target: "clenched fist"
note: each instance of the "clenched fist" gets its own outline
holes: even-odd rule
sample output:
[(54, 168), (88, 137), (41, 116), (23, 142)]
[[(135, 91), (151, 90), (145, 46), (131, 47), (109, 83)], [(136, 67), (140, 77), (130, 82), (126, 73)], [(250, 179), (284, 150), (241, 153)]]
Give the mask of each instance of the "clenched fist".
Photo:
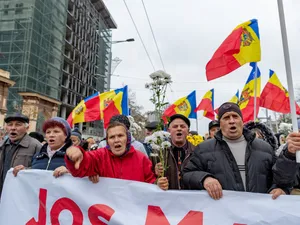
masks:
[(83, 154), (79, 148), (72, 146), (67, 149), (66, 154), (71, 161), (73, 161), (75, 169), (79, 169), (81, 163), (83, 159)]

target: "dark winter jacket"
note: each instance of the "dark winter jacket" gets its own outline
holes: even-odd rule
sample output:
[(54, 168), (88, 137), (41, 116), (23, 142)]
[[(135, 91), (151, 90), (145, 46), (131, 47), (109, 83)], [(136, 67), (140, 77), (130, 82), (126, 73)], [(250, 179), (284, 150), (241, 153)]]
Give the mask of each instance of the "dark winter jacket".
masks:
[[(243, 134), (248, 144), (247, 145), (245, 157), (246, 177), (246, 191), (251, 192), (266, 193), (275, 188), (282, 188), (287, 194), (292, 186), (295, 178), (297, 166), (295, 160), (295, 156), (286, 151), (285, 151), (276, 159), (272, 147), (267, 143), (261, 139), (255, 138), (255, 134), (244, 128)], [(236, 161), (227, 144), (222, 138), (222, 134), (220, 130), (216, 135), (215, 138), (204, 142), (197, 146), (192, 157), (187, 165), (183, 170), (183, 184), (190, 189), (204, 189), (203, 184), (205, 178), (210, 177), (216, 178), (220, 183), (224, 190), (245, 191), (242, 179)]]
[(32, 169), (50, 170), (54, 170), (57, 168), (61, 166), (66, 166), (65, 163), (64, 158), (67, 148), (71, 146), (72, 145), (72, 141), (70, 140), (68, 140), (64, 146), (51, 157), (53, 158), (50, 159), (47, 152), (47, 148), (48, 144), (43, 145), (42, 149), (41, 149), (40, 153), (35, 154), (32, 159)]
[[(174, 156), (174, 151), (175, 146), (172, 144), (173, 145), (169, 148), (168, 149), (165, 158), (167, 158), (167, 169), (165, 172), (165, 176), (167, 177), (169, 184), (169, 189), (177, 190), (182, 189), (184, 189), (182, 182), (182, 180), (179, 180), (179, 176), (181, 176), (181, 174), (179, 174), (179, 170), (177, 162)], [(189, 160), (191, 155), (195, 148), (191, 143), (187, 141), (185, 145), (182, 148), (185, 153), (185, 157), (181, 165), (181, 170), (185, 167)], [(149, 155), (153, 165), (153, 170), (156, 163), (160, 162), (159, 161), (158, 157), (152, 157), (153, 153)]]

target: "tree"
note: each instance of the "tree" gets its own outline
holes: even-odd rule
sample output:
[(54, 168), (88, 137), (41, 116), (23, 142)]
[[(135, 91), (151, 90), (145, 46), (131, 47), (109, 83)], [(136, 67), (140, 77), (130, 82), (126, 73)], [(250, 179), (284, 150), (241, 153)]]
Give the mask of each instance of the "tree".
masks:
[[(136, 93), (129, 89), (129, 97), (128, 95), (129, 103), (130, 115), (133, 117), (134, 121), (131, 121), (131, 131), (134, 136), (137, 140), (143, 141), (145, 137), (145, 132), (143, 132), (144, 127), (147, 120), (146, 116), (142, 112), (143, 108), (142, 106), (137, 104), (136, 101)], [(139, 126), (140, 128), (137, 127)]]

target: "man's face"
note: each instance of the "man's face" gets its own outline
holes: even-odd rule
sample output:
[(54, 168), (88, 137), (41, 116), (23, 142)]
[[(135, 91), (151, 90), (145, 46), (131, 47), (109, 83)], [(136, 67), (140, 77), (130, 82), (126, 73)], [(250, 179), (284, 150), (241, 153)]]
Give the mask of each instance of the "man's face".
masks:
[(27, 132), (28, 128), (28, 126), (26, 126), (26, 123), (19, 121), (14, 120), (16, 121), (11, 121), (7, 123), (6, 124), (6, 130), (8, 134), (8, 136), (11, 142), (16, 142), (20, 140)]
[(149, 136), (153, 134), (153, 130), (146, 129), (145, 134), (147, 136)]
[(226, 112), (222, 117), (220, 121), (220, 128), (222, 132), (223, 136), (224, 136), (229, 139), (233, 140), (237, 139), (242, 136), (243, 128), (243, 123), (242, 119), (237, 112)]
[(107, 142), (113, 154), (117, 156), (122, 156), (125, 152), (126, 151), (127, 135), (125, 128), (121, 126), (115, 126), (117, 127), (110, 128), (107, 132)]
[(209, 134), (211, 138), (214, 138), (215, 134), (220, 130), (220, 127), (218, 126), (214, 126), (210, 128), (212, 129), (209, 130)]
[(178, 147), (182, 147), (186, 142), (186, 138), (189, 132), (189, 130), (188, 126), (182, 119), (178, 118), (174, 120), (173, 120), (170, 125), (168, 129), (169, 132), (171, 136), (171, 140), (174, 145)]

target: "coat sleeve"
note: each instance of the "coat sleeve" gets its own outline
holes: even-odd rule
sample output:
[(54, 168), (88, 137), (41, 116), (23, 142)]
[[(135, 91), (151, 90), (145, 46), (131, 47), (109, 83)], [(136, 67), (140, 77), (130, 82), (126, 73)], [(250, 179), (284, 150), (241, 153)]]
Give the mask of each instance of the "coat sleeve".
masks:
[(286, 145), (274, 164), (272, 169), (273, 171), (273, 184), (277, 187), (283, 189), (283, 190), (292, 188), (294, 184), (296, 177), (297, 170), (299, 169), (295, 159), (296, 159), (294, 154), (289, 153), (287, 149), (287, 145)]
[(75, 169), (73, 161), (71, 161), (65, 154), (65, 160), (66, 166), (69, 171), (74, 177), (78, 177), (93, 176), (98, 174), (101, 175), (101, 166), (103, 158), (102, 156), (103, 150), (104, 149), (100, 149), (93, 151), (91, 151), (87, 152), (81, 148), (80, 149), (83, 154), (83, 159), (78, 170), (76, 169)]
[(156, 180), (156, 178), (152, 170), (152, 164), (150, 160), (151, 159), (148, 159), (145, 155), (143, 158), (143, 162), (144, 174), (145, 182), (150, 183), (154, 183)]
[(189, 161), (183, 170), (183, 182), (184, 186), (188, 189), (198, 189), (202, 190), (204, 189), (203, 185), (203, 181), (208, 177), (214, 177), (213, 175), (205, 171), (205, 165), (202, 160), (203, 157), (200, 155), (201, 150), (199, 146), (194, 150), (194, 152)]

